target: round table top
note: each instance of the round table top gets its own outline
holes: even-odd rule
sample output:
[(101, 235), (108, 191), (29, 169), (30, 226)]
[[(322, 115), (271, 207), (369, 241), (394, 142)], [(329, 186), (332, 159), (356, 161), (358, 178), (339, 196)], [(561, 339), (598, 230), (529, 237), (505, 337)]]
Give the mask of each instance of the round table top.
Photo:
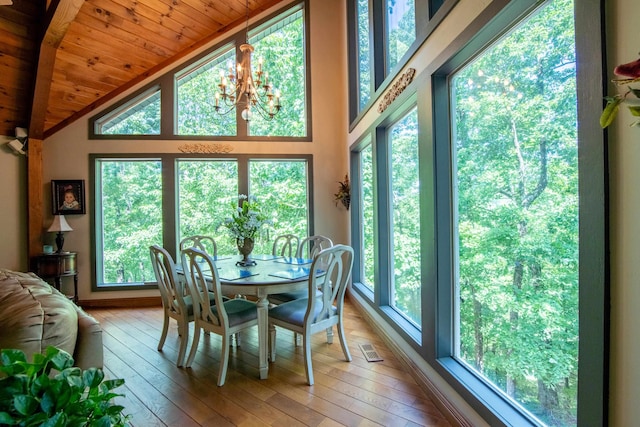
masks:
[(214, 259), (221, 285), (225, 290), (240, 294), (265, 296), (268, 294), (286, 292), (302, 289), (308, 286), (308, 279), (312, 260), (257, 254), (249, 257), (257, 263), (253, 266), (240, 266), (235, 264), (243, 258), (238, 255), (229, 256), (219, 255)]

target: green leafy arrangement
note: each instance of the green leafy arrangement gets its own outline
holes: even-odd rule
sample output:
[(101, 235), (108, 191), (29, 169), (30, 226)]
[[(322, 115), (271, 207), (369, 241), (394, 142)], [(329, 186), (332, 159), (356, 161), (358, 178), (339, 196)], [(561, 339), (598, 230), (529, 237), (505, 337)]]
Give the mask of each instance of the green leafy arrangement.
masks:
[(346, 209), (349, 209), (350, 203), (350, 183), (348, 175), (345, 175), (344, 181), (338, 182), (339, 186), (338, 188), (338, 192), (334, 194), (334, 200), (337, 206), (338, 202), (342, 203)]
[(621, 104), (626, 103), (629, 110), (636, 119), (632, 122), (631, 126), (640, 126), (640, 89), (630, 87), (631, 84), (640, 82), (640, 58), (629, 63), (617, 65), (614, 70), (614, 74), (623, 78), (612, 80), (616, 85), (626, 87), (625, 93), (619, 93), (613, 96), (606, 97), (607, 103), (600, 117), (600, 124), (602, 128), (608, 127), (613, 121), (617, 115)]
[(261, 210), (261, 207), (257, 200), (254, 196), (248, 196), (241, 194), (238, 198), (243, 201), (241, 206), (231, 202), (231, 206), (234, 211), (232, 215), (226, 219), (221, 225), (225, 226), (229, 231), (232, 237), (238, 240), (241, 245), (245, 238), (255, 239), (262, 226), (272, 223)]
[[(123, 379), (105, 380), (103, 370), (96, 368), (90, 368), (84, 371), (77, 367), (73, 367), (73, 358), (69, 353), (51, 346), (46, 349), (45, 354), (34, 354), (32, 363), (27, 362), (24, 352), (13, 349), (3, 349), (0, 353), (0, 376), (4, 376), (0, 381), (0, 425), (34, 426), (53, 427), (72, 426), (76, 427), (89, 426), (103, 427), (114, 426), (126, 426), (129, 417), (124, 415), (122, 406), (113, 404), (112, 399), (122, 395), (111, 391), (125, 383)], [(51, 375), (53, 370), (59, 371), (55, 375)]]

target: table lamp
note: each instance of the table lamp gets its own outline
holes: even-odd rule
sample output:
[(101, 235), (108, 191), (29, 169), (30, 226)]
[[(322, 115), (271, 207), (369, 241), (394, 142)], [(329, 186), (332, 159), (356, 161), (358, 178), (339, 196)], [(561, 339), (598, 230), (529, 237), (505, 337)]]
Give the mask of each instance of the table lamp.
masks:
[(64, 237), (63, 232), (68, 231), (74, 231), (69, 225), (63, 215), (55, 215), (53, 221), (47, 232), (57, 232), (56, 242), (57, 248), (57, 253), (61, 253), (63, 247), (64, 241)]

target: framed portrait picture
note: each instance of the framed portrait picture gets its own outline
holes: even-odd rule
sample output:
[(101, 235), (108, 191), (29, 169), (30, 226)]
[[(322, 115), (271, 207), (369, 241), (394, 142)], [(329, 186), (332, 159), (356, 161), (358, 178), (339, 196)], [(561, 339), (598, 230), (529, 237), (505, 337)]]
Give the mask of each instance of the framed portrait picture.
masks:
[(54, 215), (64, 215), (85, 214), (85, 195), (84, 180), (52, 180), (52, 211)]

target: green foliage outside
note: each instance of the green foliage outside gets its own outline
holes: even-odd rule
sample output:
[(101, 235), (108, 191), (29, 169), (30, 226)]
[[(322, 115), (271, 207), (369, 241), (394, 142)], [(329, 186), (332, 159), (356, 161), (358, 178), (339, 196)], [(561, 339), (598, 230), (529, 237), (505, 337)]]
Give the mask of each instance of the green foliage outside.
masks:
[(387, 17), (388, 34), (386, 48), (387, 46), (387, 72), (391, 71), (414, 42), (416, 38), (415, 11), (415, 0), (387, 0)]
[(229, 159), (219, 160), (206, 159), (201, 160), (178, 160), (178, 217), (180, 233), (177, 240), (179, 241), (189, 236), (196, 235), (204, 235), (213, 237), (218, 247), (218, 253), (225, 254), (237, 254), (237, 248), (234, 240), (228, 237), (220, 227), (226, 217), (231, 214), (229, 206), (238, 202), (238, 166), (237, 161)]
[(554, 0), (456, 74), (453, 84), (453, 101), (455, 105), (455, 144), (459, 254), (460, 331), (460, 356), (471, 366), (548, 425), (576, 425), (578, 349), (578, 191), (575, 63), (573, 9), (572, 0)]
[(274, 90), (280, 90), (282, 108), (273, 121), (266, 121), (256, 112), (249, 124), (249, 134), (253, 136), (282, 136), (303, 137), (307, 135), (306, 122), (307, 117), (306, 104), (307, 99), (306, 78), (306, 55), (303, 10), (299, 10), (286, 20), (286, 25), (274, 25), (278, 30), (270, 28), (259, 34), (250, 38), (250, 42), (255, 48), (253, 63), (257, 64), (258, 58), (262, 57), (264, 62), (263, 70), (269, 73), (269, 82), (274, 84)]
[(361, 190), (362, 230), (362, 240), (364, 243), (362, 250), (362, 258), (363, 262), (365, 284), (372, 292), (374, 289), (374, 216), (373, 179), (373, 168), (372, 153), (373, 149), (372, 145), (368, 145), (360, 153)]
[(417, 110), (415, 108), (391, 128), (389, 138), (391, 149), (391, 196), (393, 231), (393, 274), (394, 280), (392, 304), (419, 326), (421, 323), (421, 307), (420, 226), (418, 144), (418, 133)]
[(357, 24), (358, 62), (358, 88), (359, 110), (363, 109), (369, 101), (371, 94), (371, 70), (370, 47), (370, 38), (369, 5), (369, 0), (357, 0), (357, 14), (358, 20)]
[[(97, 175), (100, 183), (98, 197), (102, 204), (102, 230), (101, 234), (102, 247), (103, 277), (98, 280), (99, 284), (138, 283), (155, 280), (148, 251), (149, 246), (163, 243), (163, 201), (169, 194), (163, 194), (162, 163), (156, 160), (114, 160), (104, 159), (99, 162)], [(176, 208), (179, 234), (175, 237), (177, 242), (190, 235), (206, 235), (215, 238), (219, 254), (238, 254), (236, 239), (221, 225), (233, 212), (230, 206), (238, 203), (238, 161), (234, 159), (182, 159), (176, 161)], [(258, 198), (263, 212), (271, 224), (262, 227), (255, 243), (254, 253), (271, 253), (273, 240), (278, 234), (294, 233), (301, 237), (307, 236), (309, 227), (307, 162), (299, 160), (251, 160), (248, 165), (250, 194)]]
[(306, 161), (278, 161), (256, 160), (250, 163), (250, 194), (257, 197), (260, 202), (263, 211), (272, 222), (271, 226), (267, 228), (263, 239), (259, 239), (256, 243), (254, 252), (271, 254), (273, 241), (276, 236), (284, 234), (296, 234), (301, 240), (309, 234), (309, 217), (308, 182), (309, 178)]
[(123, 379), (106, 380), (102, 370), (95, 368), (84, 370), (73, 366), (73, 358), (67, 353), (49, 345), (44, 354), (34, 354), (32, 363), (27, 361), (23, 351), (11, 349), (3, 349), (0, 353), (0, 372), (4, 377), (0, 379), (0, 425), (59, 427), (71, 426), (78, 427), (95, 427), (126, 426), (129, 416), (123, 415), (124, 407), (114, 403), (114, 399), (123, 395), (111, 391), (125, 384)]
[(157, 160), (102, 160), (96, 168), (96, 176), (100, 177), (97, 197), (102, 207), (101, 217), (102, 225), (101, 239), (102, 249), (102, 279), (98, 283), (123, 283), (151, 281), (155, 278), (149, 255), (149, 246), (162, 241), (163, 230), (161, 162)]
[(160, 115), (161, 105), (160, 92), (159, 90), (148, 96), (144, 96), (132, 105), (127, 107), (124, 111), (114, 117), (110, 120), (101, 125), (99, 133), (107, 135), (155, 135), (160, 134)]

